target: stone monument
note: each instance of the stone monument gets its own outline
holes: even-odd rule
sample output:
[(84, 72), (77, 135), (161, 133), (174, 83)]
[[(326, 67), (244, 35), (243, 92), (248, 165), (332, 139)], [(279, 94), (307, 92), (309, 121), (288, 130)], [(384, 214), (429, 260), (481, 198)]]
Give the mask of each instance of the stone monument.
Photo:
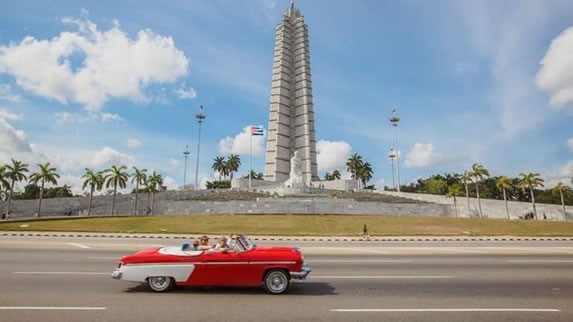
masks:
[(319, 179), (317, 175), (317, 163), (312, 88), (309, 51), (308, 28), (298, 8), (297, 9), (291, 0), (291, 5), (283, 15), (281, 22), (277, 25), (273, 66), (266, 159), (264, 180), (268, 181), (283, 182), (292, 177), (292, 167), (291, 163), (296, 153), (299, 154), (301, 177), (303, 186)]
[(298, 150), (295, 150), (294, 154), (290, 161), (290, 169), (289, 178), (284, 182), (284, 187), (289, 188), (305, 188), (305, 183), (303, 180), (303, 175), (301, 167), (302, 165), (302, 159), (299, 154)]

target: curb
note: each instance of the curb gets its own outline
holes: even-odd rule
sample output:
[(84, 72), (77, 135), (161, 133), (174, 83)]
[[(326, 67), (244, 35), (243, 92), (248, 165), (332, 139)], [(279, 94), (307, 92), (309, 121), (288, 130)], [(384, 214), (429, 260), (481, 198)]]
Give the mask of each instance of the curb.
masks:
[[(505, 236), (490, 236), (464, 237), (460, 236), (436, 237), (371, 237), (366, 239), (359, 237), (312, 237), (280, 236), (251, 236), (250, 238), (256, 241), (297, 241), (320, 242), (464, 242), (487, 241), (562, 241), (573, 242), (573, 237), (527, 237)], [(114, 238), (137, 239), (178, 239), (187, 240), (196, 239), (200, 237), (199, 235), (175, 235), (161, 234), (157, 235), (153, 234), (128, 234), (92, 233), (82, 232), (76, 233), (64, 232), (66, 233), (50, 232), (0, 232), (0, 236), (17, 237), (69, 237), (92, 238)]]

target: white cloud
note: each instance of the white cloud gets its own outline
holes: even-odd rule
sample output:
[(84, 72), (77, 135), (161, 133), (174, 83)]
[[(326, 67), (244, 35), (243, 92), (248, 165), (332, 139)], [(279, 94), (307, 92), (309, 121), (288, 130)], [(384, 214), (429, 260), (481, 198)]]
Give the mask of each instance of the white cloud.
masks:
[(540, 173), (542, 178), (545, 180), (544, 184), (546, 189), (553, 188), (559, 181), (567, 185), (571, 185), (571, 178), (573, 178), (573, 160), (571, 160), (562, 166), (548, 170), (549, 171), (543, 171)]
[(567, 143), (566, 143), (570, 152), (573, 152), (573, 138), (571, 138), (567, 140)]
[(185, 89), (185, 87), (183, 86), (176, 90), (176, 93), (180, 99), (191, 99), (196, 98), (197, 94), (195, 90), (193, 88)]
[(337, 141), (319, 140), (316, 145), (317, 155), (318, 171), (323, 171), (338, 170), (342, 173), (346, 168), (346, 161), (350, 156), (352, 148), (351, 145), (343, 141)]
[(75, 102), (83, 104), (88, 111), (98, 111), (109, 98), (127, 98), (137, 101), (146, 101), (142, 90), (151, 83), (169, 83), (186, 74), (189, 62), (183, 52), (176, 48), (172, 38), (159, 35), (148, 29), (138, 31), (136, 39), (132, 39), (122, 30), (117, 21), (111, 29), (102, 31), (87, 18), (87, 12), (83, 11), (80, 19), (64, 18), (62, 22), (75, 24), (78, 30), (74, 32), (62, 32), (57, 36), (49, 40), (43, 40), (28, 36), (19, 43), (11, 43), (6, 46), (0, 46), (0, 73), (12, 75), (21, 88), (36, 95), (57, 100), (62, 103)]
[(167, 176), (163, 178), (163, 186), (167, 187), (168, 190), (174, 190), (179, 188), (179, 185), (177, 184), (175, 179), (169, 176)]
[(432, 143), (415, 143), (412, 149), (406, 157), (405, 163), (406, 167), (413, 168), (419, 168), (437, 164), (441, 159), (440, 155), (434, 151), (434, 147)]
[[(541, 89), (550, 93), (550, 102), (551, 106), (557, 109), (563, 109), (573, 114), (573, 104), (573, 26), (564, 31), (552, 41), (550, 46), (545, 56), (541, 62), (542, 67), (536, 76), (536, 85)], [(569, 108), (564, 107), (569, 103)]]
[[(238, 134), (234, 137), (226, 137), (219, 142), (219, 152), (224, 155), (233, 153), (234, 154), (244, 155), (248, 157), (249, 151), (250, 139), (251, 135), (250, 133), (252, 125), (247, 125), (249, 126), (244, 127), (242, 132)], [(265, 135), (261, 136), (252, 136), (252, 156), (263, 156), (265, 152)]]
[(20, 114), (16, 114), (12, 113), (7, 110), (3, 108), (0, 108), (0, 118), (2, 118), (6, 120), (13, 121), (21, 120), (22, 119), (22, 115)]
[(122, 117), (116, 114), (108, 113), (93, 112), (89, 112), (84, 114), (78, 113), (61, 112), (54, 114), (54, 118), (55, 122), (59, 125), (68, 124), (80, 124), (100, 122), (121, 121), (125, 121)]
[(179, 160), (171, 158), (170, 160), (169, 158), (169, 164), (173, 167), (175, 168), (176, 167), (179, 165)]
[(140, 146), (141, 144), (142, 143), (138, 140), (133, 138), (128, 138), (127, 141), (127, 147), (131, 148), (135, 148)]
[(92, 167), (101, 169), (110, 167), (112, 165), (125, 165), (129, 167), (133, 165), (135, 160), (132, 156), (122, 153), (109, 147), (104, 147), (104, 148), (96, 152), (93, 158), (86, 163), (92, 166)]
[(19, 95), (13, 94), (12, 90), (12, 86), (9, 84), (0, 84), (0, 100), (4, 100), (12, 102), (17, 102), (21, 101), (21, 97)]
[(20, 158), (21, 156), (26, 154), (31, 155), (32, 149), (23, 131), (13, 128), (0, 114), (0, 161), (7, 162), (11, 158)]

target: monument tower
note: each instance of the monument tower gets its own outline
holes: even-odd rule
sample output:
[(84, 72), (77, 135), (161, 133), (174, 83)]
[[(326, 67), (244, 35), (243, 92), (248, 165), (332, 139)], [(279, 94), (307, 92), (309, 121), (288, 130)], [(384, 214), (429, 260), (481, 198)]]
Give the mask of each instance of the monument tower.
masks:
[(267, 147), (264, 179), (279, 182), (287, 180), (291, 169), (290, 163), (297, 150), (301, 161), (302, 181), (307, 184), (314, 180), (318, 180), (317, 171), (316, 147), (313, 104), (310, 62), (308, 34), (308, 28), (304, 21), (304, 18), (291, 0), (291, 5), (283, 15), (282, 20), (276, 27), (276, 34), (271, 93)]

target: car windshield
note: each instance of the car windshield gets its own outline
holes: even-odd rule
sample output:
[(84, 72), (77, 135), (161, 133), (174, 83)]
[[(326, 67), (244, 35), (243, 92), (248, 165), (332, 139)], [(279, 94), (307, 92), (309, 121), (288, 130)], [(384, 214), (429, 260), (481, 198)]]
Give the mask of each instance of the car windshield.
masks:
[(256, 246), (248, 237), (244, 236), (239, 236), (238, 238), (240, 242), (245, 248), (247, 251), (252, 249), (256, 247)]

